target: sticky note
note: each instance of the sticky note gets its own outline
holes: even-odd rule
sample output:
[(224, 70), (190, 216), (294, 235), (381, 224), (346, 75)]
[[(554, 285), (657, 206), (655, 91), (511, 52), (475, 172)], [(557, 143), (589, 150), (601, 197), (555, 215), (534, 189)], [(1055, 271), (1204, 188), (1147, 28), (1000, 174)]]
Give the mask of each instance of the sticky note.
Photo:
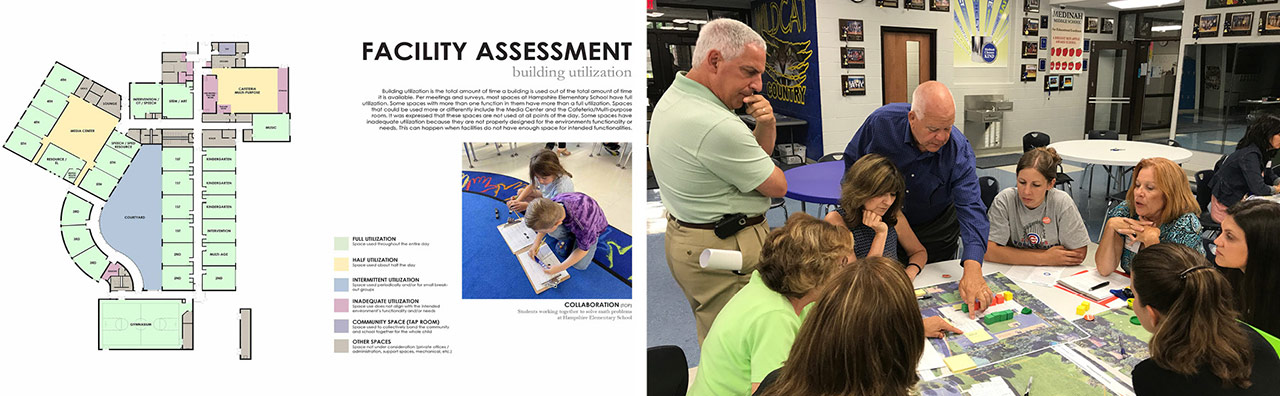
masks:
[(923, 289), (916, 289), (915, 291), (915, 295), (916, 297), (920, 297), (925, 295), (925, 293)]
[(969, 339), (970, 343), (971, 342), (976, 344), (981, 342), (993, 339), (993, 338), (988, 332), (981, 330), (975, 331), (968, 331), (963, 334)]
[(334, 258), (334, 271), (348, 271), (349, 267), (349, 258)]
[(944, 362), (948, 368), (953, 373), (959, 373), (976, 367), (975, 362), (966, 354), (961, 354), (944, 358)]

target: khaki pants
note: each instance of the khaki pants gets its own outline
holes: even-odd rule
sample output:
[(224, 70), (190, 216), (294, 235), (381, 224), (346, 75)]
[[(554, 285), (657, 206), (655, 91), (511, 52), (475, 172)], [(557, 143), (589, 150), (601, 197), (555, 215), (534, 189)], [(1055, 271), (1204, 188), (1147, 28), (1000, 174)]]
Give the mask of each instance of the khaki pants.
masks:
[[(755, 270), (760, 259), (762, 246), (769, 230), (767, 221), (745, 228), (730, 238), (719, 239), (712, 230), (697, 229), (680, 226), (677, 222), (668, 218), (665, 239), (665, 246), (667, 262), (673, 276), (683, 291), (690, 304), (696, 320), (698, 336), (697, 340), (700, 346), (707, 335), (716, 316), (725, 305), (750, 279), (751, 272)], [(736, 275), (732, 271), (703, 269), (699, 264), (699, 257), (705, 249), (737, 250), (743, 253), (743, 275)]]

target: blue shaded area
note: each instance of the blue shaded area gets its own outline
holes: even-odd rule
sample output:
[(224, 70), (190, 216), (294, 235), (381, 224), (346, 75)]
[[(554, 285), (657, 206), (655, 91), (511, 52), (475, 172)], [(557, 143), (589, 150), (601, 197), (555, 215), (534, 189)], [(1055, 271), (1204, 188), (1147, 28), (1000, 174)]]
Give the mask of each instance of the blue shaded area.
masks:
[[(610, 225), (598, 238), (597, 252), (592, 261), (606, 268), (630, 287), (633, 273), (632, 266), (632, 236)], [(528, 183), (512, 177), (495, 173), (464, 171), (462, 177), (462, 191), (488, 196), (500, 201), (504, 201), (518, 193), (520, 189), (524, 188)], [(564, 256), (561, 251), (556, 251), (557, 255)], [(507, 209), (503, 207), (499, 210), (505, 213)]]
[[(586, 270), (568, 269), (570, 278), (558, 287), (549, 289), (540, 294), (536, 294), (518, 261), (502, 239), (496, 227), (506, 221), (506, 217), (495, 219), (493, 214), (495, 210), (506, 216), (507, 210), (504, 202), (488, 196), (463, 192), (462, 197), (462, 282), (464, 299), (628, 299), (632, 297), (631, 288), (601, 267), (598, 261)], [(545, 243), (555, 247), (554, 239), (546, 238)], [(558, 257), (564, 258), (563, 252), (557, 252)], [(597, 258), (604, 253), (598, 249)]]
[(161, 210), (160, 145), (144, 145), (135, 157), (101, 212), (101, 232), (108, 245), (126, 256), (136, 264), (141, 274), (133, 274), (142, 277), (143, 290), (161, 290)]

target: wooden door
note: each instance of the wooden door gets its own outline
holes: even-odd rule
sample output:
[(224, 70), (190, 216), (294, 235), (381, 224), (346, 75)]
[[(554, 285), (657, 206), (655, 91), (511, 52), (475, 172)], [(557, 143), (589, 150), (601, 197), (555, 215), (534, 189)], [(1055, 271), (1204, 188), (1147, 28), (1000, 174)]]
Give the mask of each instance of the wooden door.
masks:
[(882, 29), (882, 54), (883, 58), (882, 79), (884, 84), (883, 95), (884, 104), (909, 101), (911, 93), (918, 84), (935, 79), (936, 59), (935, 30), (893, 28), (887, 27)]

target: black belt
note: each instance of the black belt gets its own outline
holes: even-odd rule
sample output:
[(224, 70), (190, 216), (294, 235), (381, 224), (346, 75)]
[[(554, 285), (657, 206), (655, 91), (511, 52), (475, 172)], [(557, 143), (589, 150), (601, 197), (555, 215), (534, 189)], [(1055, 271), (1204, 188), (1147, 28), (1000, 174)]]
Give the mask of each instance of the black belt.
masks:
[[(669, 219), (674, 221), (681, 226), (690, 228), (699, 229), (714, 230), (716, 227), (716, 223), (691, 223), (682, 221), (677, 219), (673, 216), (669, 215)], [(746, 218), (743, 227), (753, 226), (761, 223), (765, 220), (764, 214), (753, 217)]]

